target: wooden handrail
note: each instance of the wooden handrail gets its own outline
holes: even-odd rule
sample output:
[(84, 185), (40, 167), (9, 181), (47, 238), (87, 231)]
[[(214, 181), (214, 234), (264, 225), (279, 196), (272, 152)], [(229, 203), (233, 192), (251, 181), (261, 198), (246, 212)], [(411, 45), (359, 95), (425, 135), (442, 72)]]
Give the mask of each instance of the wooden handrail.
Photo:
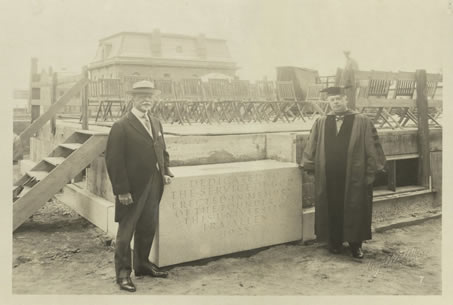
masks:
[[(356, 102), (356, 106), (359, 107), (403, 107), (416, 108), (417, 104), (415, 99), (393, 99), (375, 98), (371, 97), (367, 98), (363, 98), (359, 97)], [(428, 100), (428, 107), (442, 107), (442, 100)]]
[(51, 119), (57, 112), (63, 109), (66, 104), (70, 101), (73, 96), (80, 92), (82, 88), (88, 84), (88, 80), (85, 78), (81, 78), (74, 86), (64, 93), (64, 95), (60, 97), (56, 103), (51, 105), (47, 111), (38, 118), (19, 135), (20, 139), (22, 143), (26, 141)]
[[(358, 80), (376, 79), (383, 80), (415, 80), (415, 72), (406, 72), (398, 71), (400, 72), (382, 71), (376, 71), (372, 70), (370, 71), (355, 71), (355, 79)], [(442, 81), (442, 74), (434, 73), (426, 73), (427, 81), (434, 81), (438, 82)]]

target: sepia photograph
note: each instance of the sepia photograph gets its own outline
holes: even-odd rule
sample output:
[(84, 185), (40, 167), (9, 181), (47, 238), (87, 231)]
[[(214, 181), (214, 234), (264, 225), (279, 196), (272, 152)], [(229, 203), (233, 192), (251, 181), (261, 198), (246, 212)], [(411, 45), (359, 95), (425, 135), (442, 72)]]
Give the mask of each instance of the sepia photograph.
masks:
[(8, 155), (3, 158), (13, 173), (5, 179), (5, 204), (11, 202), (3, 238), (11, 241), (10, 256), (4, 261), (11, 272), (5, 279), (10, 295), (33, 303), (33, 295), (124, 296), (283, 297), (386, 296), (435, 296), (445, 301), (448, 256), (441, 255), (450, 239), (445, 233), (443, 184), (444, 128), (449, 119), (444, 104), (448, 75), (446, 63), (452, 41), (453, 3), (447, 0), (298, 0), (263, 1), (255, 0), (108, 0), (86, 1), (64, 0), (18, 0), (1, 4), (2, 94), (6, 106), (4, 136)]

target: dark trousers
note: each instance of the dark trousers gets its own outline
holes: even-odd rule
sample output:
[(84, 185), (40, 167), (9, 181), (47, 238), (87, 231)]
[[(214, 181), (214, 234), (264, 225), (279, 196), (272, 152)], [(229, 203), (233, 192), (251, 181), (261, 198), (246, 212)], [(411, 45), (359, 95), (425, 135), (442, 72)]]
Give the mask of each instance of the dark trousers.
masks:
[(152, 180), (143, 193), (141, 198), (133, 205), (128, 213), (122, 217), (119, 223), (116, 240), (115, 257), (114, 255), (115, 263), (116, 278), (118, 279), (130, 277), (132, 269), (131, 254), (131, 250), (130, 243), (134, 234), (134, 269), (138, 270), (150, 263), (148, 259), (152, 245), (158, 221), (159, 211), (159, 203), (161, 198), (163, 183), (161, 175), (157, 173), (153, 175)]

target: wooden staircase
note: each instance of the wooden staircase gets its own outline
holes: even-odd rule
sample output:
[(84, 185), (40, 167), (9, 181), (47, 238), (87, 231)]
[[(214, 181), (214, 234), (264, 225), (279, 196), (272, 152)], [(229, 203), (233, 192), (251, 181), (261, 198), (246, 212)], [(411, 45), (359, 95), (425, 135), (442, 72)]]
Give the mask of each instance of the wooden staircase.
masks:
[(85, 130), (80, 130), (74, 132), (65, 142), (60, 144), (45, 158), (37, 164), (14, 184), (13, 191), (13, 232), (35, 212), (39, 209), (68, 183), (79, 174), (97, 157), (105, 151), (108, 133), (104, 133)]

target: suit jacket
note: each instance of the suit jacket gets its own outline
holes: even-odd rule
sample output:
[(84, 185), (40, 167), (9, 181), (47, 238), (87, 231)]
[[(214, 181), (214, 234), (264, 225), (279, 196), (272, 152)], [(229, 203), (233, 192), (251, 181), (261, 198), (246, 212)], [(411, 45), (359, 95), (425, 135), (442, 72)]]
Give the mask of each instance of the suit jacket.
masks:
[[(108, 174), (111, 181), (113, 192), (116, 197), (115, 220), (117, 223), (126, 212), (137, 202), (151, 177), (162, 176), (166, 175), (173, 176), (169, 168), (169, 155), (166, 149), (162, 126), (158, 119), (150, 116), (153, 138), (149, 134), (145, 128), (135, 115), (129, 112), (126, 116), (115, 122), (112, 127), (108, 138), (105, 157)], [(131, 194), (134, 202), (132, 205), (125, 206), (119, 203), (118, 194)]]

